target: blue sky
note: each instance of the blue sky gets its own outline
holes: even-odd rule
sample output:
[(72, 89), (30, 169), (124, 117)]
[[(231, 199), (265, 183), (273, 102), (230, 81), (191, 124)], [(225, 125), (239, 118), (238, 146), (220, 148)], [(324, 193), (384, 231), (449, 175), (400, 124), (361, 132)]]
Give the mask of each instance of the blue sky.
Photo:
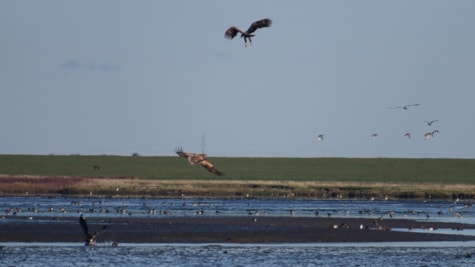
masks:
[[(406, 157), (475, 158), (475, 140), (471, 137), (475, 132), (475, 33), (475, 1), (439, 1), (435, 0), (403, 1), (219, 1), (51, 1), (0, 1), (0, 154), (35, 154), (130, 155), (134, 153), (153, 156), (174, 155), (174, 147), (181, 146), (188, 152), (201, 152), (203, 135), (205, 140), (205, 152), (210, 156), (251, 157)], [(254, 20), (272, 18), (273, 27), (257, 30), (252, 46), (246, 47), (240, 37), (230, 41), (224, 38), (225, 29), (233, 25), (246, 30)], [(439, 133), (429, 140), (424, 140), (423, 134), (438, 129)], [(415, 103), (421, 104), (406, 110), (389, 108)], [(326, 134), (323, 141), (316, 141), (317, 134)], [(440, 120), (431, 126), (424, 124), (428, 120)], [(413, 134), (411, 140), (404, 137), (406, 132)], [(379, 134), (375, 140), (370, 139), (373, 132)]]

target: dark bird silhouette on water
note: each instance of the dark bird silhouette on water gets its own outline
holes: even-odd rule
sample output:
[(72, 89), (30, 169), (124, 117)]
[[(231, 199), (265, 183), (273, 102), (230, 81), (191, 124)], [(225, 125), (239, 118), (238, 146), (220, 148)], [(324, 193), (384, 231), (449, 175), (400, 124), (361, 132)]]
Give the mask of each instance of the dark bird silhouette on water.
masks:
[(251, 37), (252, 37), (256, 36), (252, 33), (256, 31), (257, 29), (266, 27), (270, 27), (272, 24), (272, 20), (271, 20), (267, 18), (260, 20), (256, 21), (251, 24), (247, 31), (245, 31), (245, 32), (238, 28), (234, 26), (230, 27), (225, 33), (225, 38), (229, 39), (233, 39), (238, 33), (241, 33), (241, 38), (244, 38), (245, 45), (246, 47), (249, 39), (249, 44), (252, 45), (252, 41)]
[(409, 104), (409, 105), (394, 107), (389, 108), (392, 109), (401, 109), (401, 108), (405, 110), (409, 109), (409, 107), (419, 106), (421, 104)]
[(81, 226), (85, 236), (85, 246), (94, 246), (96, 243), (96, 238), (98, 234), (105, 230), (106, 230), (107, 226), (105, 225), (100, 229), (94, 233), (93, 234), (89, 232), (88, 226), (86, 221), (82, 214), (81, 215), (79, 218), (79, 222)]
[(207, 170), (211, 173), (218, 175), (222, 175), (223, 173), (217, 170), (211, 162), (206, 158), (207, 156), (206, 154), (202, 154), (190, 153), (184, 152), (181, 147), (179, 147), (175, 150), (178, 156), (187, 158), (190, 165), (201, 165)]

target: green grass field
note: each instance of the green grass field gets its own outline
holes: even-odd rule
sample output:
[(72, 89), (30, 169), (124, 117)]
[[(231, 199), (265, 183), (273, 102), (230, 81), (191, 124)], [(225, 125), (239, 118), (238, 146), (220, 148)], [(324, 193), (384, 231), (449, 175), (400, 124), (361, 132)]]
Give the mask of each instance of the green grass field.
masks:
[[(85, 176), (126, 177), (134, 177), (146, 179), (197, 179), (268, 180), (313, 181), (390, 182), (408, 182), (454, 184), (475, 184), (475, 159), (409, 159), (387, 158), (210, 158), (216, 168), (224, 172), (224, 176), (217, 176), (209, 173), (203, 168), (199, 166), (190, 166), (185, 159), (177, 157), (133, 157), (111, 156), (43, 156), (21, 155), (0, 155), (0, 174), (13, 175)], [(99, 170), (93, 171), (94, 164), (100, 166)]]
[[(338, 183), (338, 190), (346, 191), (348, 196), (352, 192), (360, 192), (357, 194), (372, 194), (379, 190), (391, 191), (385, 185), (399, 185), (398, 194), (406, 194), (416, 196), (431, 194), (438, 194), (442, 191), (444, 196), (456, 193), (449, 190), (447, 186), (456, 186), (458, 192), (465, 188), (464, 194), (475, 194), (472, 190), (475, 186), (475, 159), (413, 159), (391, 158), (225, 158), (209, 158), (216, 168), (223, 172), (225, 176), (217, 176), (209, 173), (200, 166), (190, 166), (185, 158), (173, 157), (89, 156), (47, 156), (25, 155), (0, 155), (0, 175), (7, 176), (95, 177), (106, 178), (132, 178), (149, 181), (194, 181), (224, 181), (221, 190), (230, 185), (225, 181), (235, 181), (250, 182), (254, 184), (246, 186), (267, 190), (265, 194), (273, 194), (268, 188), (281, 189), (286, 187), (281, 185), (286, 182), (307, 182), (307, 184), (297, 184), (287, 189), (300, 192), (300, 194), (313, 194), (320, 189), (328, 191), (329, 183)], [(183, 184), (177, 183), (172, 190), (179, 191)], [(312, 189), (308, 182), (320, 183), (321, 189), (316, 183)], [(206, 191), (206, 184), (200, 183), (199, 188)], [(94, 165), (100, 166), (100, 170), (93, 170)], [(424, 188), (431, 188), (431, 192), (425, 192)], [(214, 192), (220, 191), (218, 185)], [(262, 184), (257, 185), (256, 181)]]

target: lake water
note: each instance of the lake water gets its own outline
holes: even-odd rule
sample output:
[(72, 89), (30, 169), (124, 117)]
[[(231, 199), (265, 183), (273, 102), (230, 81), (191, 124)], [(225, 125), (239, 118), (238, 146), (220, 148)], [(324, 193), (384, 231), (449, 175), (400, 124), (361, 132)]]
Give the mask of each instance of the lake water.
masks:
[[(434, 266), (475, 266), (475, 242), (431, 242), (373, 243), (262, 244), (141, 244), (121, 243), (117, 248), (105, 243), (100, 243), (95, 247), (84, 247), (82, 242), (74, 243), (0, 243), (0, 266), (191, 266)], [(23, 219), (38, 216), (75, 216), (82, 212), (88, 217), (145, 217), (184, 216), (288, 216), (354, 217), (377, 218), (381, 216), (414, 219), (426, 221), (450, 221), (475, 224), (475, 210), (471, 202), (461, 201), (409, 201), (327, 200), (287, 199), (222, 199), (190, 198), (177, 199), (171, 198), (116, 198), (17, 197), (0, 197), (0, 211), (3, 215)]]
[(117, 247), (102, 245), (94, 247), (86, 247), (76, 244), (58, 244), (54, 243), (44, 244), (4, 244), (0, 252), (0, 266), (432, 266), (475, 266), (475, 242), (440, 242), (436, 243), (415, 243), (386, 243), (322, 244), (285, 244), (273, 245), (251, 244), (241, 245), (225, 244), (121, 244)]

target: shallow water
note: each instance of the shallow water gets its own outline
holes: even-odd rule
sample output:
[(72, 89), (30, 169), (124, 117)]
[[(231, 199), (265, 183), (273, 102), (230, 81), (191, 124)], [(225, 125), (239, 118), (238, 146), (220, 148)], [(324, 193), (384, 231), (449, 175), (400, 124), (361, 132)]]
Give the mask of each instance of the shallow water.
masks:
[(75, 216), (74, 214), (84, 213), (87, 217), (123, 217), (132, 216), (136, 217), (185, 216), (195, 216), (199, 214), (203, 216), (267, 216), (332, 217), (353, 217), (376, 218), (381, 216), (397, 218), (405, 218), (432, 221), (475, 223), (475, 208), (472, 202), (464, 201), (382, 201), (354, 200), (319, 200), (297, 199), (254, 199), (250, 198), (230, 199), (184, 198), (98, 198), (94, 197), (86, 198), (54, 197), (0, 197), (0, 212), (5, 211), (5, 215), (25, 216), (34, 218), (36, 216)]
[(5, 266), (153, 266), (473, 266), (475, 262), (475, 242), (439, 242), (437, 243), (384, 243), (342, 244), (290, 244), (270, 245), (254, 244), (240, 245), (206, 244), (122, 244), (117, 247), (102, 245), (94, 247), (86, 247), (73, 244), (29, 244), (13, 243), (2, 247), (0, 251), (0, 265)]
[[(245, 245), (233, 244), (124, 244), (114, 247), (107, 243), (100, 243), (95, 247), (84, 247), (82, 242), (78, 243), (0, 243), (0, 266), (168, 266), (361, 266), (475, 266), (475, 242), (430, 242), (295, 244), (249, 244)], [(0, 197), (0, 212), (10, 220), (50, 216), (78, 216), (82, 212), (88, 217), (113, 217), (218, 216), (254, 216), (347, 217), (370, 218), (386, 217), (414, 219), (424, 221), (436, 221), (468, 223), (475, 223), (475, 210), (471, 202), (437, 201), (395, 201), (337, 200), (277, 199), (260, 199), (244, 198), (240, 199), (172, 198), (116, 198), (22, 197)], [(458, 232), (450, 229), (439, 229), (440, 233), (444, 231)], [(462, 234), (472, 234), (468, 229)], [(4, 220), (0, 219), (0, 227)]]

